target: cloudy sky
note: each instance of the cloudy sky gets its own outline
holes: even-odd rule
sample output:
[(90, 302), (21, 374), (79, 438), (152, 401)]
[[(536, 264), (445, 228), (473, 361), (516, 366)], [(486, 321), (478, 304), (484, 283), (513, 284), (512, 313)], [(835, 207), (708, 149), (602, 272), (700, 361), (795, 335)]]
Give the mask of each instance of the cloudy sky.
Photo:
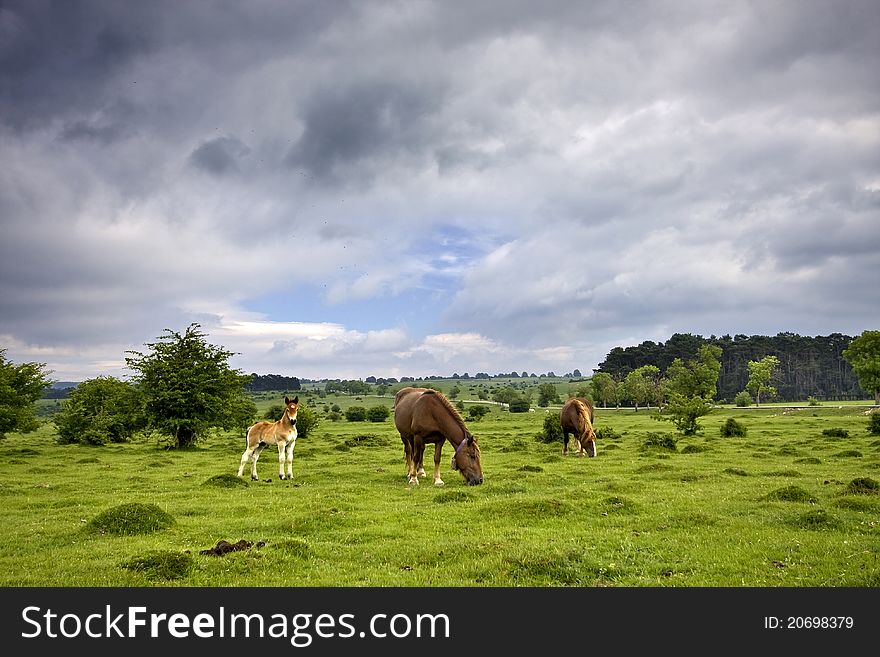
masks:
[(519, 371), (591, 372), (613, 346), (665, 340), (673, 333), (855, 335), (880, 325), (880, 4), (872, 0), (585, 2), (480, 1), (330, 2), (160, 2), (1, 0), (0, 9), (0, 344), (10, 360), (46, 362), (57, 381), (124, 374), (125, 352), (197, 321), (211, 341), (237, 353), (230, 363), (246, 372), (337, 378)]

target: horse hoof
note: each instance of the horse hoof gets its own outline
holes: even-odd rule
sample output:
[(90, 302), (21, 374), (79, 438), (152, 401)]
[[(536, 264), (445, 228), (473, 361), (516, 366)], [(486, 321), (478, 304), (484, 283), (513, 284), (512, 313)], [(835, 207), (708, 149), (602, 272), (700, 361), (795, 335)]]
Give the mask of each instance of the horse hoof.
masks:
[(441, 480), (439, 480), (434, 482), (434, 486), (440, 487), (445, 485), (445, 483)]
[(259, 481), (259, 478), (255, 476), (253, 476), (250, 478), (254, 481)]

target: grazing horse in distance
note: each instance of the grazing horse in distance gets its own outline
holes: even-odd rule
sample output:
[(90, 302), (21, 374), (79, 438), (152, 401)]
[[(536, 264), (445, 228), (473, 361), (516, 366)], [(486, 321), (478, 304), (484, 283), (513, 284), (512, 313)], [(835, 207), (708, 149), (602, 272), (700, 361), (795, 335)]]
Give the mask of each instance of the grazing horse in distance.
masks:
[[(277, 422), (262, 421), (255, 423), (247, 429), (246, 448), (241, 458), (237, 476), (241, 477), (247, 461), (252, 457), (251, 480), (258, 480), (257, 471), (257, 462), (260, 454), (267, 445), (277, 444), (278, 448), (279, 468), (279, 476), (280, 480), (292, 479), (292, 460), (297, 437), (296, 418), (299, 404), (298, 395), (292, 400), (285, 397), (285, 408), (282, 416)], [(285, 478), (285, 462), (287, 473)]]
[(560, 416), (564, 441), (563, 450), (563, 455), (568, 455), (569, 434), (574, 434), (578, 441), (578, 456), (582, 457), (586, 451), (588, 457), (594, 457), (596, 453), (596, 436), (593, 426), (594, 409), (592, 404), (589, 400), (582, 398), (574, 398), (566, 401), (561, 410)]
[(412, 486), (419, 484), (418, 478), (425, 475), (423, 460), (426, 443), (435, 443), (433, 484), (437, 486), (445, 485), (440, 476), (440, 463), (442, 446), (447, 439), (455, 450), (452, 460), (452, 469), (460, 472), (469, 485), (477, 485), (483, 482), (479, 447), (474, 436), (470, 433), (460, 415), (445, 396), (433, 389), (408, 387), (402, 389), (396, 394), (394, 404), (394, 420), (404, 445), (408, 482)]

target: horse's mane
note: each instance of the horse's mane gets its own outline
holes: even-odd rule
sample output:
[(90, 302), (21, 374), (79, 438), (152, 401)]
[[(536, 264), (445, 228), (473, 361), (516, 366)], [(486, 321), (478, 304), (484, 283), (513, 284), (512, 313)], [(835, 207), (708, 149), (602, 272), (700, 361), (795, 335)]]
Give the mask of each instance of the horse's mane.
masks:
[(466, 435), (470, 435), (463, 419), (456, 408), (452, 404), (441, 392), (429, 388), (425, 390), (424, 394), (432, 394), (438, 399), (449, 412)]

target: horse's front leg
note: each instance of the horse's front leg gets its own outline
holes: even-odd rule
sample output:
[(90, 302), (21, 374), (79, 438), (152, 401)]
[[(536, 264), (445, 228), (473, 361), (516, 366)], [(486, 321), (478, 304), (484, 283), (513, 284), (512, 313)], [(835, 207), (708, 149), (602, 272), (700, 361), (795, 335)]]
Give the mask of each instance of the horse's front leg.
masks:
[(287, 442), (280, 439), (277, 443), (278, 452), (279, 468), (279, 479), (284, 480), (285, 478), (285, 471), (284, 471), (286, 456), (286, 450)]
[(440, 477), (440, 464), (443, 441), (436, 442), (434, 456), (434, 467), (433, 482), (435, 486), (443, 486), (444, 483)]
[(295, 447), (296, 441), (296, 437), (293, 437), (287, 444), (286, 448), (287, 472), (287, 478), (288, 480), (292, 479), (292, 467), (293, 455)]

